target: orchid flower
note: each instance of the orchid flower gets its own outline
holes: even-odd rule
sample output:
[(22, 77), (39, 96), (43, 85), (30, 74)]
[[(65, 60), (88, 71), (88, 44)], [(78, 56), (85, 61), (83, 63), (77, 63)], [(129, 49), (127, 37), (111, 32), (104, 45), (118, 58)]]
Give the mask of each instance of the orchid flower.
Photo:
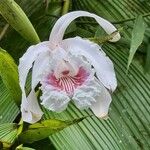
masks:
[[(63, 38), (66, 29), (71, 22), (75, 19), (82, 16), (87, 17), (91, 17), (95, 19), (101, 27), (105, 30), (107, 34), (110, 34), (117, 30), (111, 23), (104, 19), (94, 14), (84, 11), (75, 11), (64, 15), (57, 21), (52, 30), (50, 36), (49, 41), (42, 42), (36, 45), (29, 47), (25, 54), (20, 58), (19, 69), (19, 75), (20, 85), (22, 92), (22, 102), (21, 107), (22, 117), (24, 121), (30, 123), (34, 123), (41, 119), (43, 113), (39, 105), (35, 91), (35, 87), (40, 84), (39, 88), (42, 92), (42, 96), (40, 98), (41, 105), (42, 105), (49, 110), (57, 112), (60, 112), (66, 109), (69, 102), (72, 100), (79, 109), (83, 109), (90, 108), (97, 117), (101, 118), (105, 117), (108, 113), (109, 106), (111, 102), (111, 96), (109, 92), (113, 92), (116, 88), (117, 84), (116, 78), (112, 61), (109, 59), (99, 45), (86, 39), (79, 37), (64, 39)], [(28, 73), (32, 67), (32, 76), (31, 91), (27, 97), (25, 91), (25, 86), (26, 80)], [(118, 33), (109, 41), (114, 42), (120, 40), (120, 34)]]

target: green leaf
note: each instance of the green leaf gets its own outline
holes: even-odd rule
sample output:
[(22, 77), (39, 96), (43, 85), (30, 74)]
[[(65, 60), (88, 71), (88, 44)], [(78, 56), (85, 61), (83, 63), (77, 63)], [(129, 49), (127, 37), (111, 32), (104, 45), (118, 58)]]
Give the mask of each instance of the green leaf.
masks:
[(20, 146), (19, 144), (18, 148), (17, 146), (15, 150), (35, 150), (35, 149), (27, 147), (23, 147), (22, 143)]
[(20, 148), (15, 149), (17, 150), (35, 150), (35, 149), (27, 147), (22, 147)]
[(68, 13), (69, 10), (70, 0), (66, 0), (63, 2), (62, 15), (63, 15), (67, 13)]
[(34, 28), (29, 20), (19, 5), (13, 0), (1, 0), (0, 3), (0, 12), (1, 14), (13, 28), (21, 34), (24, 38), (32, 43), (36, 43), (40, 42), (39, 38)]
[(6, 123), (14, 121), (14, 120), (18, 114), (19, 112), (19, 110), (9, 91), (3, 83), (1, 79), (0, 81), (0, 124), (2, 123)]
[(17, 137), (17, 124), (13, 123), (8, 123), (4, 124), (1, 124), (0, 127), (0, 143), (4, 144), (3, 145), (3, 148), (10, 148), (15, 141)]
[(41, 140), (65, 128), (71, 125), (79, 122), (83, 120), (85, 118), (81, 118), (76, 120), (70, 121), (64, 121), (53, 119), (43, 121), (39, 123), (35, 123), (35, 124), (29, 126), (27, 130), (23, 132), (19, 135), (19, 141), (23, 142), (24, 143), (31, 143), (36, 141)]
[(127, 68), (128, 70), (131, 63), (135, 53), (136, 53), (136, 52), (138, 48), (141, 44), (143, 40), (146, 27), (142, 16), (140, 15), (136, 18), (132, 33), (131, 43), (129, 55)]
[(17, 66), (14, 61), (13, 59), (7, 52), (0, 48), (0, 75), (3, 81), (3, 82), (9, 91), (13, 98), (15, 102), (19, 105), (21, 100), (21, 92), (19, 84), (18, 73)]

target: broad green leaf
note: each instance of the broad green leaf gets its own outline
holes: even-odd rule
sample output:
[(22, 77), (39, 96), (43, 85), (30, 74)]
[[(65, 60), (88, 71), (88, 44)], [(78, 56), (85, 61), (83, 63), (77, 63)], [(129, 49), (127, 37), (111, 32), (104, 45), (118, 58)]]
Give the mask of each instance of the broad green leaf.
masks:
[(38, 43), (40, 41), (36, 32), (34, 28), (29, 20), (19, 5), (13, 0), (1, 0), (0, 3), (0, 12), (1, 14), (15, 30), (19, 32), (24, 38), (32, 43)]
[(21, 92), (19, 84), (18, 73), (17, 66), (14, 61), (13, 59), (7, 52), (0, 48), (0, 75), (7, 89), (8, 89), (14, 100), (17, 104), (20, 104), (21, 96)]
[(131, 44), (130, 48), (128, 61), (127, 68), (128, 70), (129, 68), (129, 67), (133, 59), (134, 55), (136, 52), (138, 48), (141, 44), (143, 40), (146, 27), (142, 16), (140, 15), (136, 18), (132, 33)]
[(79, 122), (83, 120), (85, 118), (81, 118), (76, 120), (70, 121), (64, 121), (53, 119), (43, 121), (39, 123), (35, 123), (35, 124), (29, 126), (27, 130), (23, 132), (19, 135), (19, 141), (21, 141), (23, 143), (31, 143), (36, 141), (41, 140), (65, 128), (71, 125)]
[(10, 148), (15, 141), (17, 137), (17, 124), (13, 123), (8, 123), (4, 124), (1, 124), (0, 127), (0, 143), (2, 143), (4, 149), (5, 148)]

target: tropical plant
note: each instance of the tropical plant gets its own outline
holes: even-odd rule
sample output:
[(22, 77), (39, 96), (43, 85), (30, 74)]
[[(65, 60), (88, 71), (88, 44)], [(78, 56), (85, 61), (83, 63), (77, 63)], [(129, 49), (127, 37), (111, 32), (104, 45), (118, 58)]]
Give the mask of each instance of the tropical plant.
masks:
[[(0, 11), (2, 15), (0, 18), (0, 47), (0, 74), (1, 78), (0, 83), (0, 150), (2, 146), (6, 148), (11, 147), (14, 149), (30, 149), (28, 147), (39, 150), (44, 149), (61, 149), (74, 150), (87, 149), (85, 150), (97, 149), (128, 150), (128, 149), (135, 150), (140, 149), (146, 150), (150, 149), (150, 116), (150, 73), (150, 30), (149, 26), (150, 22), (150, 14), (149, 12), (150, 2), (146, 0), (98, 0), (42, 0), (15, 0), (22, 10), (16, 6), (10, 7), (15, 2), (12, 0), (0, 0)], [(65, 111), (59, 114), (47, 110), (43, 107), (44, 116), (42, 122), (33, 125), (23, 124), (20, 118), (19, 104), (20, 90), (18, 86), (18, 79), (16, 65), (19, 59), (25, 52), (27, 48), (31, 45), (39, 42), (39, 37), (41, 41), (47, 40), (52, 27), (59, 17), (68, 12), (75, 10), (83, 10), (92, 12), (112, 22), (118, 29), (122, 37), (120, 41), (114, 44), (108, 42), (112, 35), (108, 37), (93, 19), (87, 18), (79, 18), (70, 25), (66, 32), (65, 37), (73, 37), (77, 35), (92, 40), (101, 45), (104, 50), (114, 63), (117, 76), (118, 86), (116, 90), (112, 95), (113, 98), (109, 112), (109, 117), (106, 121), (95, 117), (90, 109), (82, 111), (77, 109), (75, 105), (71, 103)], [(30, 74), (26, 86), (26, 91), (30, 92)], [(40, 138), (35, 134), (30, 134), (34, 132), (40, 132)], [(44, 125), (45, 130), (41, 129)], [(44, 133), (44, 131), (50, 131), (48, 132)]]

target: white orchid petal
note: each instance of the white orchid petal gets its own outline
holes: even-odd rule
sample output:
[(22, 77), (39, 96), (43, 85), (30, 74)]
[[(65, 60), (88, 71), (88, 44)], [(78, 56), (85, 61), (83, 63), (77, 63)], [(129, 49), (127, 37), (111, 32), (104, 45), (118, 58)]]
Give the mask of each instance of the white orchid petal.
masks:
[(40, 99), (41, 99), (42, 103), (41, 104), (46, 108), (52, 111), (59, 112), (60, 112), (66, 109), (67, 106), (69, 101), (70, 101), (70, 99), (67, 95), (66, 92), (62, 91), (58, 91), (54, 89), (49, 85), (45, 86), (47, 85), (42, 84), (41, 90), (42, 88), (42, 93), (43, 93)]
[(48, 46), (47, 46), (49, 42), (42, 42), (42, 43), (29, 47), (24, 55), (20, 58), (19, 63), (18, 72), (19, 70), (19, 77), (20, 85), (23, 91), (24, 88), (27, 76), (28, 73), (31, 68), (33, 63), (41, 52), (43, 53), (44, 52), (49, 50)]
[(95, 102), (96, 102), (95, 98), (101, 94), (101, 86), (98, 81), (93, 78), (95, 77), (91, 75), (90, 77), (89, 75), (89, 79), (82, 85), (75, 89), (74, 93), (73, 98), (72, 98), (75, 103), (75, 104), (79, 109), (83, 109), (91, 107), (91, 105)]
[(46, 108), (52, 111), (59, 112), (60, 112), (66, 109), (69, 101), (70, 101), (69, 97), (65, 95), (65, 96), (58, 92), (59, 93), (50, 92), (49, 96), (48, 96), (45, 98), (41, 97), (43, 98), (41, 98), (42, 102), (41, 104)]
[(43, 114), (43, 113), (40, 107), (39, 106), (37, 98), (35, 93), (34, 90), (32, 90), (27, 98), (25, 96), (22, 98), (24, 98), (23, 102), (22, 100), (21, 109), (23, 121), (30, 123), (34, 123), (40, 120)]
[[(40, 54), (41, 53), (49, 50), (48, 45), (49, 42), (42, 42), (42, 43), (29, 47), (26, 53), (20, 58), (18, 70), (19, 72), (19, 77), (20, 85), (22, 92), (22, 106), (21, 104), (22, 110), (25, 108), (23, 107), (29, 107), (30, 109), (29, 102), (27, 101), (33, 98), (30, 98), (30, 96), (32, 97), (33, 95), (30, 95), (27, 100), (25, 90), (25, 86), (26, 80), (28, 73), (31, 68), (33, 63)], [(32, 120), (31, 117), (32, 116), (30, 112), (26, 113), (23, 111), (22, 111), (22, 116), (27, 116), (23, 118), (26, 119), (23, 121), (28, 121), (27, 119), (29, 116), (29, 120)], [(34, 117), (36, 117), (35, 115)]]
[(100, 118), (104, 118), (107, 117), (108, 112), (110, 104), (112, 100), (110, 93), (109, 93), (105, 87), (101, 84), (101, 93), (99, 97), (97, 97), (96, 102), (92, 104), (91, 109), (96, 116)]
[[(95, 19), (98, 23), (106, 32), (106, 33), (110, 34), (117, 30), (110, 22), (94, 14), (84, 11), (73, 11), (75, 12), (71, 12), (66, 14), (59, 19), (58, 20), (54, 26), (51, 32), (50, 37), (50, 41), (55, 43), (58, 44), (62, 40), (66, 29), (72, 21), (79, 17), (91, 17)], [(109, 41), (114, 42), (115, 42), (119, 40), (120, 39), (120, 35), (119, 33), (115, 35), (112, 40)]]
[(48, 69), (49, 66), (50, 56), (49, 50), (48, 52), (44, 52), (39, 56), (37, 58), (34, 63), (32, 71), (32, 89), (34, 89), (38, 83), (42, 80), (44, 72)]
[(112, 91), (114, 91), (115, 90), (117, 86), (117, 82), (113, 65), (112, 61), (106, 55), (99, 45), (96, 44), (88, 40), (85, 40), (79, 37), (74, 37), (76, 38), (71, 38), (63, 40), (63, 45), (62, 43), (63, 48), (67, 50), (72, 54), (76, 56), (80, 56), (81, 55), (85, 57), (94, 67), (96, 72), (96, 74), (99, 79), (104, 85), (107, 88)]

